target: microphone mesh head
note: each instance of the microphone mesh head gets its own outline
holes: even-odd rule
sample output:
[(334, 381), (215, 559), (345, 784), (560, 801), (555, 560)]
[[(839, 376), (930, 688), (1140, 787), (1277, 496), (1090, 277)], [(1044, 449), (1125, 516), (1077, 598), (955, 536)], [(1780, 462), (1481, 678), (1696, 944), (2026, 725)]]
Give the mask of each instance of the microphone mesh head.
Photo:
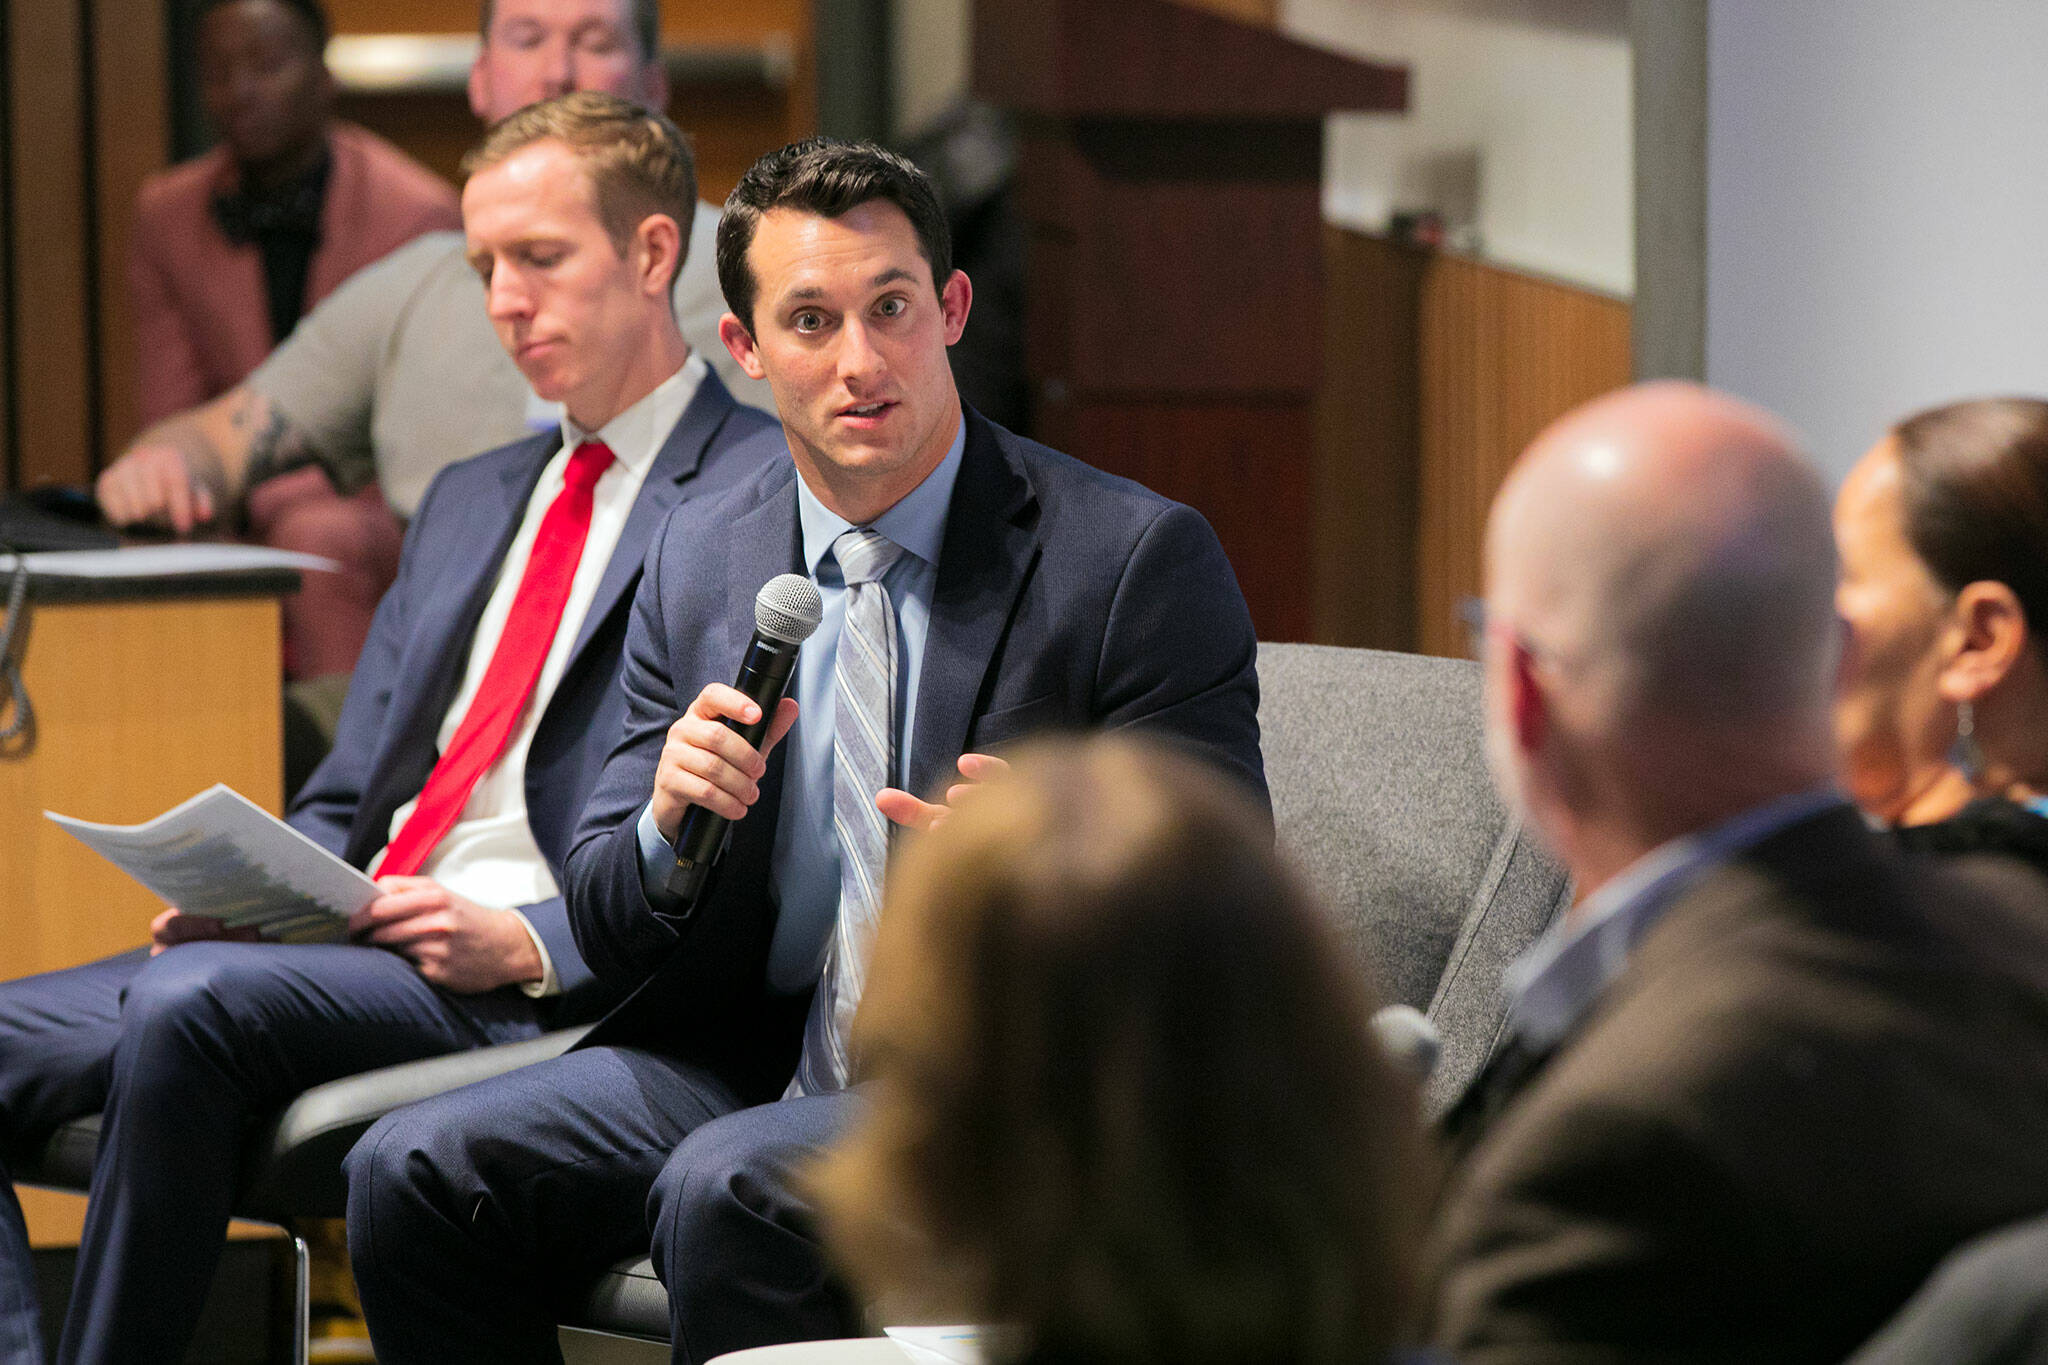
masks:
[(1381, 1008), (1371, 1018), (1371, 1027), (1381, 1046), (1396, 1063), (1407, 1068), (1416, 1079), (1427, 1080), (1434, 1071), (1442, 1049), (1441, 1035), (1432, 1020), (1412, 1006), (1397, 1004)]
[(755, 610), (757, 630), (762, 634), (789, 644), (800, 644), (812, 635), (822, 619), (822, 601), (816, 585), (806, 576), (792, 573), (777, 576), (764, 585), (757, 595)]

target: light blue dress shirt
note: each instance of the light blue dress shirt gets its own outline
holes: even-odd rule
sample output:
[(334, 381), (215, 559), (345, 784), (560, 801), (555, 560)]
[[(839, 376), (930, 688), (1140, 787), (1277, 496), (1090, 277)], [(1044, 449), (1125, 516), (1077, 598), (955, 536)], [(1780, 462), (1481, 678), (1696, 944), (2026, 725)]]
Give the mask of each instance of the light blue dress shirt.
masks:
[[(784, 743), (787, 750), (769, 886), (780, 910), (767, 964), (771, 989), (789, 995), (809, 989), (818, 979), (837, 916), (840, 887), (839, 846), (832, 826), (834, 661), (846, 606), (846, 590), (831, 547), (838, 537), (855, 526), (828, 510), (798, 477), (797, 496), (804, 566), (817, 584), (823, 603), (822, 623), (801, 648), (791, 691), (799, 705), (799, 718)], [(893, 783), (905, 783), (939, 556), (966, 438), (964, 418), (944, 459), (920, 485), (868, 525), (905, 550), (883, 577), (896, 619), (898, 648)], [(646, 892), (657, 908), (673, 902), (663, 887), (674, 853), (655, 827), (650, 803), (643, 811), (638, 827)]]
[(1544, 1050), (1561, 1041), (1622, 969), (1636, 944), (1652, 929), (1679, 895), (1702, 875), (1788, 826), (1847, 803), (1839, 791), (1830, 786), (1783, 797), (1754, 807), (1712, 827), (1666, 843), (1642, 857), (1590, 896), (1570, 923), (1555, 926), (1508, 968), (1505, 978), (1511, 1028), (1530, 1046)]

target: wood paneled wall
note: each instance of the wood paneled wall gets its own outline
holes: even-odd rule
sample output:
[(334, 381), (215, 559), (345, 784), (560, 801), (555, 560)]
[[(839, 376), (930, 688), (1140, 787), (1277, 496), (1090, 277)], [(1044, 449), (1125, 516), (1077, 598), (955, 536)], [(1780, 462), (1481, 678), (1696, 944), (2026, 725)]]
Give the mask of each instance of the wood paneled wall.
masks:
[(1313, 638), (1319, 642), (1411, 650), (1415, 647), (1416, 538), (1420, 435), (1419, 339), (1422, 293), (1430, 256), (1424, 251), (1334, 228), (1325, 228), (1326, 288), (1322, 386), (1316, 407), (1316, 436), (1312, 451), (1313, 557)]
[[(42, 816), (44, 808), (114, 823), (145, 820), (221, 780), (276, 814), (281, 808), (280, 616), (275, 598), (168, 601), (31, 604), (22, 654), (24, 681), (36, 704), (36, 727), (29, 740), (0, 749), (0, 905), (7, 908), (7, 933), (0, 937), (0, 980), (67, 967), (142, 945), (159, 900)], [(20, 1190), (34, 1246), (67, 1246), (79, 1241), (84, 1201), (74, 1195)], [(147, 754), (147, 763), (121, 763), (120, 755)]]
[(1601, 295), (1466, 260), (1444, 257), (1425, 291), (1421, 330), (1422, 398), (1417, 605), (1418, 648), (1427, 654), (1462, 655), (1468, 643), (1457, 605), (1481, 589), (1479, 548), (1488, 507), (1507, 470), (1521, 450), (1552, 420), (1589, 398), (1629, 382), (1631, 373), (1629, 305)]
[(1279, 0), (1174, 0), (1187, 7), (1207, 11), (1248, 24), (1268, 28), (1278, 28)]
[[(170, 142), (167, 84), (168, 72), (162, 5), (138, 0), (91, 0), (94, 106), (92, 142), (98, 229), (96, 260), (98, 336), (99, 449), (101, 461), (114, 458), (139, 427), (131, 301), (127, 271), (136, 194), (143, 179), (166, 164)], [(145, 101), (142, 109), (130, 111), (134, 101)]]
[(76, 468), (88, 444), (92, 320), (89, 313), (91, 247), (86, 158), (76, 152), (87, 144), (88, 114), (81, 11), (77, 0), (8, 0), (7, 91), (11, 307), (8, 314), (12, 431), (17, 475), (27, 486), (64, 478)]
[(10, 486), (89, 481), (104, 457), (134, 426), (133, 358), (125, 274), (133, 198), (142, 178), (165, 161), (169, 138), (162, 0), (5, 0), (6, 275), (8, 290), (0, 368)]
[(1316, 498), (1317, 639), (1328, 642), (1463, 656), (1467, 646), (1458, 603), (1480, 591), (1480, 547), (1487, 507), (1512, 461), (1543, 426), (1584, 400), (1630, 381), (1630, 305), (1609, 296), (1457, 256), (1427, 252), (1362, 234), (1332, 229), (1326, 254), (1329, 280), (1323, 396), (1318, 415)]
[(141, 177), (162, 164), (169, 144), (161, 0), (6, 0), (6, 176), (6, 342), (0, 349), (9, 478), (23, 486), (90, 480), (104, 453), (134, 425), (132, 362), (125, 270), (131, 207)]

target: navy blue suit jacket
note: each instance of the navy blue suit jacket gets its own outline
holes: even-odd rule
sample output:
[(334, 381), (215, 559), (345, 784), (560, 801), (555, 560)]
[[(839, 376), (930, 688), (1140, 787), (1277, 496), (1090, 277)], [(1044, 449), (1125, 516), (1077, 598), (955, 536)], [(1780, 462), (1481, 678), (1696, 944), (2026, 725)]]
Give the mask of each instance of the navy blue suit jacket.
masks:
[[(1231, 568), (1211, 528), (1195, 511), (996, 427), (969, 411), (966, 444), (941, 551), (907, 774), (914, 791), (935, 791), (963, 752), (985, 751), (1043, 729), (1139, 726), (1192, 747), (1266, 798), (1256, 719), (1255, 633)], [(794, 1069), (804, 1002), (773, 999), (764, 973), (776, 915), (767, 890), (783, 766), (777, 749), (757, 803), (740, 823), (701, 905), (684, 918), (657, 911), (645, 897), (635, 822), (649, 797), (667, 728), (708, 681), (730, 682), (752, 633), (754, 595), (770, 577), (801, 569), (794, 465), (787, 459), (725, 496), (680, 507), (659, 535), (634, 605), (624, 673), (627, 724), (584, 813), (563, 885), (582, 955), (600, 977), (632, 993), (588, 1039), (648, 1046), (713, 1067), (749, 1099), (773, 1099)]]
[[(293, 826), (360, 869), (387, 843), (396, 809), (419, 794), (438, 756), (437, 733), (461, 685), (477, 625), (541, 472), (562, 443), (558, 429), (448, 466), (433, 480), (409, 527), (396, 580), (380, 604), (350, 684), (331, 753), (307, 781), (287, 817)], [(648, 544), (678, 502), (729, 490), (766, 466), (789, 463), (776, 422), (734, 401), (714, 373), (706, 377), (651, 465), (529, 750), (524, 772), (528, 822), (559, 886), (575, 821), (626, 716), (618, 676), (627, 620)], [(521, 908), (544, 941), (565, 992), (555, 1022), (591, 1009), (592, 995), (602, 996), (570, 933), (560, 897)]]

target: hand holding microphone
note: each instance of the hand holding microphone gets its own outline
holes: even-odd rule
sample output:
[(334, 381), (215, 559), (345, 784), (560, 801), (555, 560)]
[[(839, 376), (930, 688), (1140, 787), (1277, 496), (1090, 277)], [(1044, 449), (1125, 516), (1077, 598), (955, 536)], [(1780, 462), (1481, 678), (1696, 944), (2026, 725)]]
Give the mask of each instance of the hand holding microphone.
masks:
[[(682, 812), (671, 841), (678, 861), (666, 880), (666, 890), (688, 904), (697, 900), (722, 849), (729, 822), (740, 817), (757, 797), (764, 757), (793, 722), (793, 706), (781, 706), (802, 643), (815, 631), (823, 612), (816, 585), (800, 574), (784, 574), (764, 585), (755, 602), (756, 628), (733, 687), (708, 686), (670, 730), (656, 779), (655, 820), (665, 833), (679, 806)], [(751, 703), (754, 720), (742, 720)]]

